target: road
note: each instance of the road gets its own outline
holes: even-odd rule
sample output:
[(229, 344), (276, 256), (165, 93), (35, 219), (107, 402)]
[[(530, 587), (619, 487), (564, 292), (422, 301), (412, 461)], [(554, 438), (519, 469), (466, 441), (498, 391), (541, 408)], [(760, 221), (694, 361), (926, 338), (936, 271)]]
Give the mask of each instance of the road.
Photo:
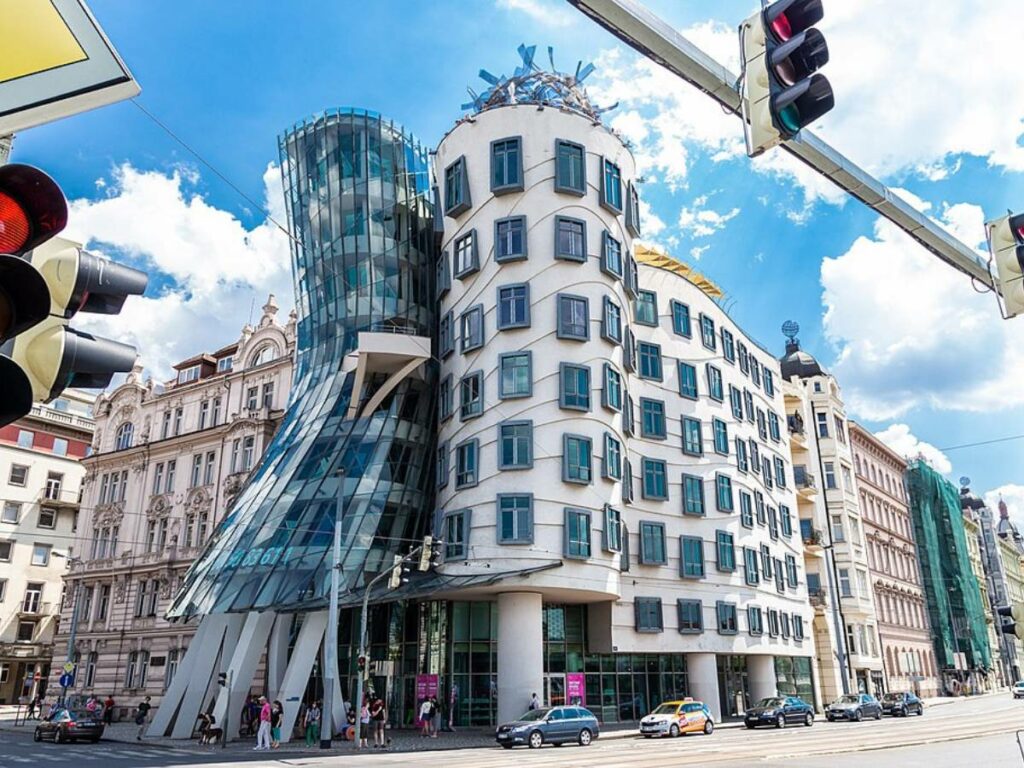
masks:
[(994, 768), (1024, 767), (1013, 733), (1024, 726), (1024, 704), (1003, 696), (962, 700), (930, 708), (921, 718), (831, 724), (819, 721), (812, 728), (792, 726), (782, 730), (721, 728), (713, 736), (692, 735), (673, 740), (629, 738), (599, 740), (589, 748), (572, 746), (506, 751), (496, 747), (462, 749), (458, 751), (355, 754), (347, 750), (329, 757), (315, 751), (268, 755), (234, 747), (224, 751), (187, 745), (170, 747), (111, 742), (76, 745), (33, 744), (29, 733), (0, 732), (0, 767), (43, 766), (50, 768), (159, 768), (163, 766), (246, 766), (250, 768), (279, 768), (283, 765), (312, 768), (380, 766), (467, 768), (612, 768), (641, 765), (660, 766), (710, 765), (719, 768), (739, 768), (747, 766), (785, 766), (789, 768), (849, 768), (869, 765), (873, 768), (959, 768), (973, 764)]

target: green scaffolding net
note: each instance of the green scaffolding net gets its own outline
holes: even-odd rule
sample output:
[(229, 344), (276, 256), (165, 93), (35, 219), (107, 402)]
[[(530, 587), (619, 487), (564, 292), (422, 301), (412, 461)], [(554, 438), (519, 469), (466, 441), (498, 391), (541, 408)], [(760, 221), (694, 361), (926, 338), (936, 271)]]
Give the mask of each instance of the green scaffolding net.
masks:
[[(988, 671), (993, 667), (983, 604), (977, 581), (971, 567), (968, 547), (957, 489), (921, 459), (910, 463), (907, 474), (912, 514), (926, 599), (931, 620), (937, 666), (943, 670), (967, 669), (963, 671)], [(958, 667), (956, 654), (963, 654), (963, 663)]]

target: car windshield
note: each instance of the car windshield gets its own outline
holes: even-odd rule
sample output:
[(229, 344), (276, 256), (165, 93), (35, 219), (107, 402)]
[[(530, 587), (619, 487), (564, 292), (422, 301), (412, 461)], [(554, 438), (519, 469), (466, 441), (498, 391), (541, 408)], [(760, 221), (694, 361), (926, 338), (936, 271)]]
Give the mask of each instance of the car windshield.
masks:
[(896, 701), (902, 698), (902, 693), (885, 693), (882, 698), (883, 701)]
[(542, 720), (553, 710), (550, 709), (535, 709), (529, 711), (519, 718), (522, 721), (530, 722)]
[(656, 715), (671, 715), (676, 713), (678, 708), (678, 704), (672, 704), (664, 703), (655, 708), (651, 714)]
[(1015, 683), (1015, 687), (1024, 687), (1024, 681), (1019, 681)]
[(780, 707), (784, 705), (783, 699), (779, 698), (762, 698), (758, 704), (758, 706), (763, 707)]
[(860, 702), (859, 696), (850, 694), (842, 696), (835, 702), (838, 704), (856, 704)]

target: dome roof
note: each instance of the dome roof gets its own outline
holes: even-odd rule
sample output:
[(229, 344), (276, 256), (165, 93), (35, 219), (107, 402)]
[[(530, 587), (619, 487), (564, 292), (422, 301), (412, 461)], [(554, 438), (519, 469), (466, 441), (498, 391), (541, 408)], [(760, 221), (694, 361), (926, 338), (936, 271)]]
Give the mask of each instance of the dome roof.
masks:
[(815, 376), (824, 375), (824, 371), (812, 355), (800, 349), (798, 340), (792, 339), (786, 343), (786, 354), (780, 359), (781, 371), (783, 378), (788, 380), (794, 376), (801, 378), (807, 378)]

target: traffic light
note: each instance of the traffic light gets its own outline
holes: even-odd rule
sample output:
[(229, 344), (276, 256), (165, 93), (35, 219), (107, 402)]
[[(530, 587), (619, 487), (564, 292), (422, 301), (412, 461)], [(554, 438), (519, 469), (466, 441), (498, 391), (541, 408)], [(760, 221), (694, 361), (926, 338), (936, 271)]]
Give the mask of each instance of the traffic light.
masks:
[(420, 558), (418, 566), (418, 571), (428, 571), (438, 562), (439, 548), (432, 535), (425, 535), (420, 553)]
[(227, 672), (219, 672), (217, 682), (220, 687), (225, 687), (227, 684)]
[(134, 347), (69, 328), (66, 321), (79, 311), (117, 315), (128, 295), (140, 295), (146, 288), (147, 274), (86, 252), (81, 245), (56, 236), (67, 223), (66, 199), (57, 184), (41, 170), (23, 164), (0, 165), (0, 393), (0, 427), (28, 413), (33, 402), (52, 400), (67, 387), (100, 388), (108, 385), (114, 373), (130, 371), (138, 354)]
[(1013, 317), (1024, 312), (1024, 214), (1008, 215), (986, 223), (986, 230), (991, 254), (996, 264), (996, 276), (999, 292), (1003, 297), (1007, 317)]
[(1003, 633), (1014, 635), (1019, 639), (1024, 640), (1024, 603), (1016, 602), (1011, 606), (998, 607), (997, 612), (1000, 617), (1005, 617), (1013, 619), (1011, 623), (1001, 623), (1000, 629)]
[(392, 571), (388, 586), (392, 589), (396, 589), (409, 580), (406, 576), (409, 570), (409, 566), (404, 557), (401, 555), (394, 555)]
[(834, 105), (833, 91), (827, 79), (816, 71), (828, 62), (829, 54), (824, 35), (812, 26), (821, 21), (824, 15), (821, 0), (778, 0), (750, 17), (740, 27), (743, 64), (743, 85), (745, 132), (748, 155), (752, 157), (793, 137), (803, 128), (831, 110)]

